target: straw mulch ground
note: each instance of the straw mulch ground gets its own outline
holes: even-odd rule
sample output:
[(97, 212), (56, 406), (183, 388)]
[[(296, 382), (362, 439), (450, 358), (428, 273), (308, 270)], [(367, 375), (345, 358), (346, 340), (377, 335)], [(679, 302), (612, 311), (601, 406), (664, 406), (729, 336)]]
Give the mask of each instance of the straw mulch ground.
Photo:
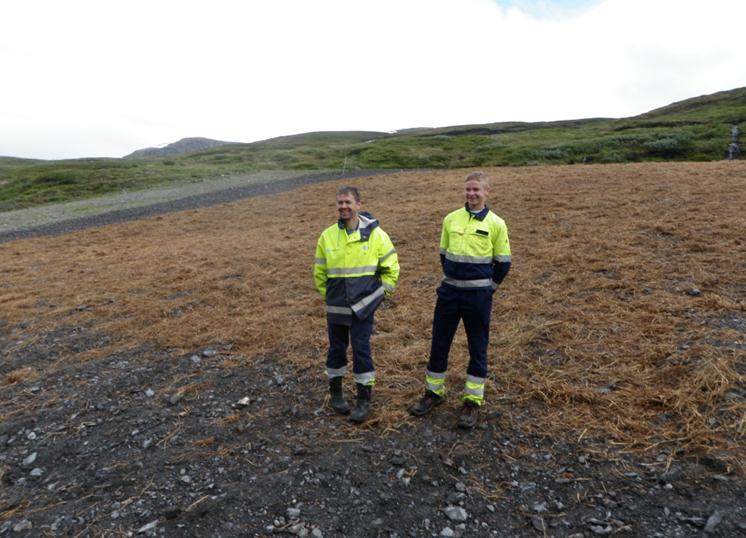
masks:
[[(491, 207), (508, 222), (513, 250), (513, 269), (495, 298), (486, 409), (529, 430), (598, 441), (599, 450), (657, 450), (676, 458), (709, 454), (742, 469), (745, 461), (746, 407), (746, 162), (602, 165), (492, 169)], [(68, 361), (92, 360), (116, 348), (134, 348), (143, 342), (190, 351), (225, 341), (233, 343), (234, 362), (273, 353), (298, 366), (313, 390), (322, 390), (326, 338), (322, 301), (314, 290), (311, 272), (317, 234), (336, 219), (334, 192), (344, 181), (305, 186), (295, 191), (55, 237), (0, 244), (0, 320), (20, 339), (58, 327), (91, 325), (110, 336), (108, 347), (53, 363), (59, 369)], [(375, 413), (366, 427), (389, 433), (410, 419), (405, 409), (422, 391), (436, 287), (440, 277), (438, 243), (442, 216), (461, 205), (464, 170), (402, 173), (358, 180), (365, 208), (377, 216), (397, 247), (403, 272), (394, 299), (379, 311), (373, 344), (378, 376)], [(451, 356), (448, 406), (454, 407), (465, 376), (466, 342), (460, 329)], [(3, 372), (6, 385), (24, 377), (44, 377), (45, 371)]]

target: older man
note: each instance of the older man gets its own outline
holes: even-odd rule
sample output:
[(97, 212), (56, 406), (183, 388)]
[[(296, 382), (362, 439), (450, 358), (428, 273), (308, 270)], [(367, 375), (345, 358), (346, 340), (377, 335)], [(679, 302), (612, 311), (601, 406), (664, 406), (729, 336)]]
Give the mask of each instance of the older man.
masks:
[[(329, 345), (326, 366), (333, 409), (343, 415), (350, 414), (349, 420), (356, 423), (362, 422), (369, 416), (372, 387), (375, 383), (375, 372), (370, 343), (374, 320), (374, 313), (385, 297), (389, 296), (395, 287), (400, 272), (397, 253), (389, 237), (370, 213), (362, 212), (360, 194), (355, 187), (347, 186), (338, 190), (336, 200), (339, 220), (320, 235), (316, 248), (314, 274), (316, 287), (326, 302)], [(353, 361), (353, 378), (357, 387), (356, 407), (351, 412), (343, 394), (342, 383), (347, 367), (347, 348), (351, 338)]]

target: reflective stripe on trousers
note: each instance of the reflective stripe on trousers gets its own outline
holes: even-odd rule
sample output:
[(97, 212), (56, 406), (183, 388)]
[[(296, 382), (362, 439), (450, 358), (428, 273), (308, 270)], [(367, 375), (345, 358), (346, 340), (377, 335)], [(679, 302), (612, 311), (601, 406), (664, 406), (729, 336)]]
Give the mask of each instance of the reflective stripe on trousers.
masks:
[(438, 373), (432, 372), (428, 370), (426, 374), (426, 388), (430, 391), (442, 397), (443, 397), (445, 392), (444, 389), (445, 373)]
[(467, 377), (464, 388), (463, 399), (471, 401), (481, 406), (484, 400), (484, 396), (485, 378), (481, 378), (469, 375)]

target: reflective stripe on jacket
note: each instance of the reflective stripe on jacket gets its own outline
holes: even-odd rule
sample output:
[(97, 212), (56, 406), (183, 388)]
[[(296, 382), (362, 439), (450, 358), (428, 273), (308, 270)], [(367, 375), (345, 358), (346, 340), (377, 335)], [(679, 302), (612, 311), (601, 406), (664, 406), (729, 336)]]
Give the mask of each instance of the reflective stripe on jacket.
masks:
[(350, 325), (353, 315), (360, 319), (364, 319), (375, 311), (385, 296), (392, 292), (398, 279), (400, 270), (396, 251), (388, 235), (380, 228), (376, 219), (368, 213), (362, 211), (359, 215), (359, 226), (355, 232), (348, 234), (341, 220), (324, 231), (319, 238), (316, 249), (314, 271), (315, 285), (321, 295), (326, 299), (328, 323)]
[(504, 221), (486, 207), (477, 214), (473, 214), (465, 207), (447, 214), (443, 221), (440, 247), (441, 261), (444, 274), (443, 285), (463, 290), (491, 288), (495, 290), (507, 274), (511, 263), (511, 253), (507, 227)]

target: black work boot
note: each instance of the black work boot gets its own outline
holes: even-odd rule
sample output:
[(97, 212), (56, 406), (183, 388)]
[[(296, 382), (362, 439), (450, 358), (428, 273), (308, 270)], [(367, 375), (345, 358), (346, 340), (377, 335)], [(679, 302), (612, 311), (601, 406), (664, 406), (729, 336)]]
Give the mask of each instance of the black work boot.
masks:
[(436, 406), (441, 404), (444, 400), (444, 398), (429, 390), (426, 390), (424, 396), (415, 404), (409, 407), (410, 414), (417, 416), (423, 416), (427, 414)]
[(459, 428), (466, 429), (471, 429), (476, 425), (480, 406), (476, 403), (470, 400), (465, 400), (457, 423)]
[(340, 376), (336, 377), (329, 378), (329, 383), (331, 399), (331, 406), (338, 414), (346, 415), (350, 413), (350, 408), (343, 395), (343, 389), (342, 385), (343, 377)]
[(368, 386), (357, 383), (357, 397), (356, 404), (349, 418), (350, 421), (356, 423), (360, 423), (366, 420), (370, 412), (370, 403), (372, 386)]

